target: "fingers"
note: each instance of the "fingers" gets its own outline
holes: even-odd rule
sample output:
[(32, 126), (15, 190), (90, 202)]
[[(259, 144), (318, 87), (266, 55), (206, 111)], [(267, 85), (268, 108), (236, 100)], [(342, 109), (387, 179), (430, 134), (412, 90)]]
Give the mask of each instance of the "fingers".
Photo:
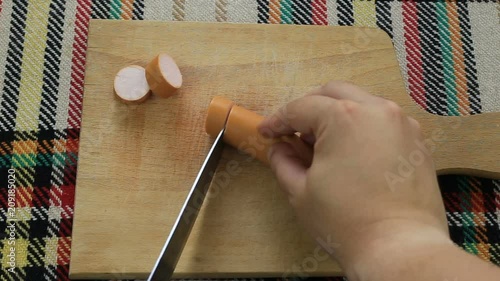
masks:
[(374, 103), (378, 102), (382, 99), (370, 94), (363, 89), (355, 85), (348, 82), (342, 81), (332, 81), (319, 88), (316, 89), (310, 92), (308, 95), (320, 95), (329, 97), (341, 100), (349, 100), (354, 101), (360, 103)]
[(417, 130), (421, 130), (421, 127), (419, 122), (415, 119), (411, 117), (408, 117), (409, 122), (412, 127)]
[(300, 137), (300, 139), (306, 143), (311, 146), (313, 146), (316, 141), (316, 137), (314, 135), (310, 134), (301, 134)]
[(280, 142), (273, 145), (270, 151), (269, 156), (270, 165), (276, 177), (281, 188), (289, 195), (296, 194), (306, 187), (306, 168), (296, 151), (289, 143), (284, 142)]
[(320, 127), (321, 121), (325, 119), (328, 112), (334, 110), (335, 100), (324, 96), (305, 96), (289, 103), (278, 111), (264, 120), (259, 126), (259, 131), (263, 136), (271, 138), (294, 134), (295, 132), (299, 132), (303, 134), (317, 135), (316, 133)]
[(328, 83), (322, 87), (315, 89), (305, 96), (291, 102), (276, 113), (265, 119), (259, 126), (259, 131), (263, 136), (273, 138), (300, 132), (303, 140), (310, 145), (315, 142), (316, 133), (320, 126), (322, 121), (335, 110), (339, 103), (346, 102), (354, 102), (360, 104), (368, 104), (378, 106), (387, 104), (388, 100), (372, 95), (363, 89), (351, 83), (340, 81), (334, 81)]

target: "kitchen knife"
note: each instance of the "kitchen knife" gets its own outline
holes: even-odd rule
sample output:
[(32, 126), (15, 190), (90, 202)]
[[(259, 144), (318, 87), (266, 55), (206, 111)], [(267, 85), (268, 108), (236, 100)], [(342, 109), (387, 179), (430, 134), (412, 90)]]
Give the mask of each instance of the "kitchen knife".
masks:
[(150, 275), (147, 281), (159, 281), (170, 280), (175, 268), (195, 221), (208, 190), (210, 184), (214, 175), (223, 151), (224, 145), (223, 140), (224, 128), (218, 135), (209, 152), (197, 176), (177, 218), (162, 250), (159, 257), (156, 262)]

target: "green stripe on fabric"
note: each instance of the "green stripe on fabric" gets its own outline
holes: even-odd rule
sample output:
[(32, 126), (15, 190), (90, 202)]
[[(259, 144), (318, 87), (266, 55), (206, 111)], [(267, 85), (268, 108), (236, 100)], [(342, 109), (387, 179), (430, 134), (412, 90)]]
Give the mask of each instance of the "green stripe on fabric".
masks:
[(293, 22), (293, 15), (292, 0), (283, 0), (280, 2), (281, 6), (281, 10), (280, 8), (281, 14), (281, 23), (284, 24), (292, 24)]
[[(75, 161), (71, 161), (67, 156), (67, 153), (63, 152), (57, 153), (48, 153), (26, 154), (22, 154), (6, 155), (0, 156), (0, 168), (7, 168), (11, 166), (15, 168), (23, 167), (44, 166), (55, 166), (76, 165)], [(75, 160), (76, 153), (70, 153)]]
[(44, 167), (53, 166), (64, 166), (65, 164), (66, 153), (62, 152), (60, 153), (38, 153), (36, 161), (37, 166), (46, 166)]
[(65, 164), (69, 166), (76, 166), (77, 164), (78, 155), (77, 154), (73, 152), (68, 152), (67, 155), (66, 159)]
[(474, 215), (471, 210), (472, 210), (471, 193), (470, 189), (470, 184), (466, 176), (459, 176), (457, 179), (458, 186), (460, 193), (460, 202), (462, 222), (462, 227), (464, 239), (463, 247), (467, 251), (474, 254), (477, 254), (477, 248), (474, 246), (470, 246), (477, 242), (476, 235), (476, 230), (474, 224)]
[(16, 154), (12, 155), (11, 161), (12, 165), (13, 168), (30, 167), (32, 167), (36, 165), (36, 154), (31, 153), (29, 154)]
[(39, 166), (47, 167), (51, 166), (51, 162), (52, 162), (49, 154), (39, 153), (37, 155), (36, 161), (36, 165)]
[(443, 62), (444, 82), (447, 99), (447, 103), (448, 115), (458, 116), (460, 114), (458, 110), (458, 101), (456, 91), (456, 86), (454, 68), (453, 54), (451, 40), (450, 29), (448, 18), (446, 4), (443, 0), (436, 3), (436, 10), (438, 21), (438, 26)]
[(478, 253), (477, 244), (475, 243), (470, 243), (464, 242), (462, 245), (463, 248), (468, 252), (472, 254), (477, 255)]
[(110, 19), (121, 19), (121, 13), (122, 5), (121, 0), (113, 0), (111, 1), (110, 12)]
[[(55, 166), (63, 166), (67, 165), (67, 157), (68, 159), (67, 153), (57, 153), (53, 155), (53, 162)], [(69, 153), (70, 155), (75, 153)]]
[(11, 155), (2, 155), (4, 156), (0, 156), (0, 168), (10, 168), (11, 166), (11, 159), (12, 159)]

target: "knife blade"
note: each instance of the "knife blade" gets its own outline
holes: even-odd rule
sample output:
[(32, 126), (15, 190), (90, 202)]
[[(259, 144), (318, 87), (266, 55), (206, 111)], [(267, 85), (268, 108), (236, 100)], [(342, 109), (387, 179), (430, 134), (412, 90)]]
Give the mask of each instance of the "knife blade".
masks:
[(156, 262), (150, 275), (147, 281), (159, 281), (170, 280), (175, 268), (198, 214), (216, 170), (223, 151), (224, 145), (223, 140), (224, 128), (218, 135), (213, 144), (196, 178), (176, 220), (157, 261)]

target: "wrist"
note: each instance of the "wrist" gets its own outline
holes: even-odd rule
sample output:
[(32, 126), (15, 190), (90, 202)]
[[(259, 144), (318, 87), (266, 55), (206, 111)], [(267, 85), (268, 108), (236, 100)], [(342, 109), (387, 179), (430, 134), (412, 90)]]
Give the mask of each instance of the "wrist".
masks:
[(390, 277), (399, 276), (404, 277), (404, 273), (410, 268), (414, 268), (415, 264), (424, 263), (430, 258), (442, 252), (455, 248), (447, 233), (437, 228), (418, 226), (416, 225), (411, 227), (407, 226), (402, 226), (390, 228), (381, 235), (375, 231), (375, 235), (359, 241), (353, 255), (346, 259), (342, 265), (349, 280), (354, 281), (381, 280), (386, 280)]

